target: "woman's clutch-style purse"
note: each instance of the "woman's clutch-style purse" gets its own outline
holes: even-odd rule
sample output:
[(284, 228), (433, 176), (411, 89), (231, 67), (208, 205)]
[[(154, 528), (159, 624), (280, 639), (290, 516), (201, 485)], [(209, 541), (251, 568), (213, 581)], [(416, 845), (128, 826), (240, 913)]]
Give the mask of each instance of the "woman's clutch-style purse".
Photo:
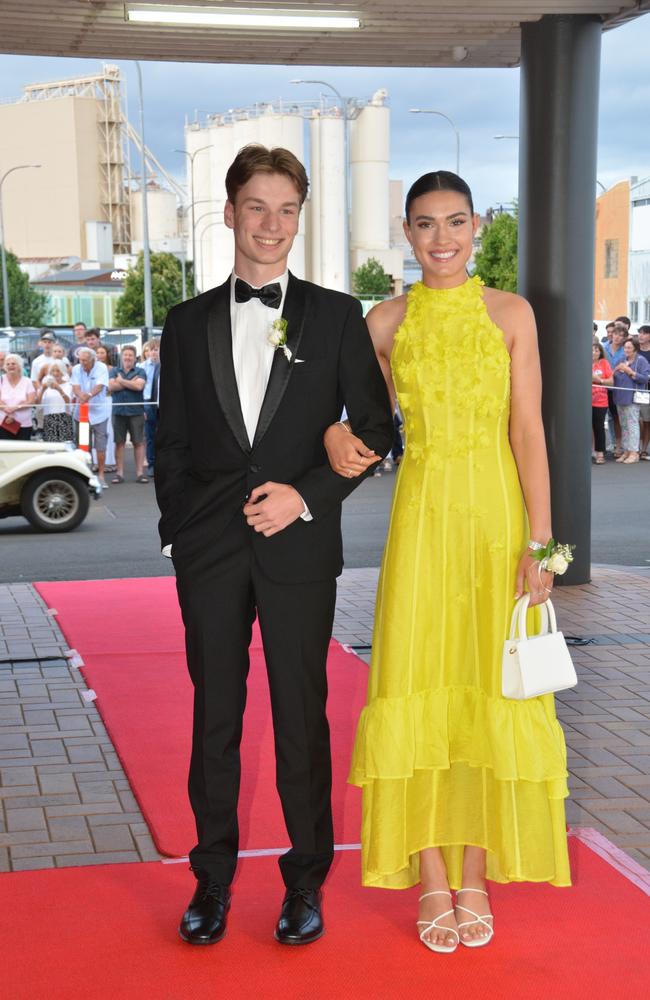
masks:
[(571, 688), (577, 684), (577, 676), (562, 632), (557, 631), (556, 616), (550, 599), (540, 606), (542, 621), (541, 631), (538, 635), (526, 636), (526, 617), (530, 595), (525, 593), (517, 602), (513, 610), (509, 637), (504, 644), (502, 662), (502, 693), (507, 699), (522, 700)]
[(0, 425), (3, 429), (16, 436), (21, 429), (20, 422), (10, 415), (6, 415)]

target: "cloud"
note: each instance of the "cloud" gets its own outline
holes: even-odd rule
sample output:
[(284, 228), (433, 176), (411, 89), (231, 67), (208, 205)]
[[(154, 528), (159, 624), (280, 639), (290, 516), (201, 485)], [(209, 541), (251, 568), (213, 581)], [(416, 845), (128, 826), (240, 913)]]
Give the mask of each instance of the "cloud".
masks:
[[(317, 97), (321, 88), (291, 85), (290, 80), (297, 77), (327, 79), (346, 96), (366, 98), (381, 87), (389, 90), (391, 110), (391, 176), (403, 179), (405, 187), (427, 169), (455, 169), (455, 137), (446, 121), (431, 115), (410, 115), (408, 109), (417, 106), (439, 109), (452, 118), (461, 132), (461, 171), (473, 188), (478, 209), (511, 201), (517, 194), (518, 143), (513, 140), (494, 141), (494, 134), (518, 134), (519, 70), (433, 69), (254, 66), (143, 62), (147, 142), (167, 169), (182, 179), (184, 174), (183, 158), (172, 151), (183, 146), (185, 119), (193, 120), (197, 113), (216, 112), (280, 98), (290, 101)], [(650, 133), (647, 110), (650, 103), (650, 15), (604, 34), (599, 124), (598, 177), (606, 186), (629, 175), (650, 176)], [(19, 97), (23, 84), (98, 72), (99, 61), (3, 55), (0, 59), (0, 101)], [(119, 62), (125, 74), (130, 121), (138, 127), (137, 77), (133, 63)]]

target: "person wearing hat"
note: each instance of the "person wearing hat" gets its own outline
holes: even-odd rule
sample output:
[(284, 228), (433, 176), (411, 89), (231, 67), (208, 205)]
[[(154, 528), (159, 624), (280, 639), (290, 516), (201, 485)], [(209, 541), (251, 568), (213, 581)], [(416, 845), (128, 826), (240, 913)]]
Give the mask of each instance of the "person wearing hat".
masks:
[(38, 387), (41, 368), (47, 364), (49, 365), (53, 359), (53, 349), (57, 341), (55, 333), (49, 329), (44, 329), (41, 334), (39, 345), (42, 349), (42, 353), (38, 354), (31, 363), (30, 378), (36, 389)]

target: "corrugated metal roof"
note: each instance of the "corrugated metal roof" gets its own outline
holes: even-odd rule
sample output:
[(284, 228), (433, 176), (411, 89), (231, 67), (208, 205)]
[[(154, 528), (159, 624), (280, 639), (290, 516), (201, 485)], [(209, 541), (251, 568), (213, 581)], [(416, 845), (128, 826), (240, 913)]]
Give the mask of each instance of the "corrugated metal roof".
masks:
[[(520, 52), (520, 24), (550, 14), (591, 14), (601, 17), (607, 26), (650, 11), (650, 0), (538, 0), (534, 3), (520, 0), (440, 0), (434, 3), (427, 0), (356, 0), (306, 2), (302, 0), (247, 0), (227, 0), (227, 8), (276, 10), (345, 11), (360, 16), (363, 28), (354, 31), (227, 29), (133, 24), (125, 20), (123, 0), (0, 0), (0, 52), (108, 59), (143, 59), (200, 62), (376, 66), (508, 66), (518, 64)], [(195, 0), (194, 7), (211, 5)], [(187, 3), (166, 3), (187, 8)]]
[(43, 274), (38, 276), (31, 284), (36, 285), (83, 285), (97, 283), (113, 285), (119, 288), (123, 285), (123, 279), (111, 279), (114, 268), (105, 268), (89, 270), (77, 268)]

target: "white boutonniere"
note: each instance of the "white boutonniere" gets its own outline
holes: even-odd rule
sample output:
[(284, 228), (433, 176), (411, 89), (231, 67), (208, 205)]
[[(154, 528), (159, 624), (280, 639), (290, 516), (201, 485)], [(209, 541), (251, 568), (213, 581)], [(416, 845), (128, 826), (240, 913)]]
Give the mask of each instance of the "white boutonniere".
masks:
[(286, 318), (280, 317), (275, 320), (271, 325), (270, 333), (267, 339), (269, 344), (276, 350), (281, 348), (288, 362), (292, 360), (292, 353), (287, 345), (287, 328), (288, 324)]

